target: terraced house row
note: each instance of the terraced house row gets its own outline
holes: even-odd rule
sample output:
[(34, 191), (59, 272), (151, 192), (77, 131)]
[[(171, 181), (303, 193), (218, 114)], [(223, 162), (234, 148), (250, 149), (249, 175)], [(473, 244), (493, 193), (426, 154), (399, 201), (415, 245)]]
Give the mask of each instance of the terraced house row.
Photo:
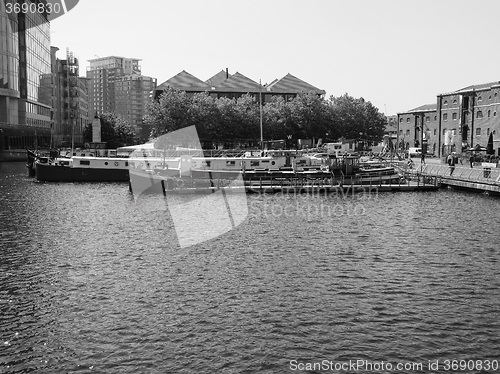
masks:
[(479, 146), (486, 147), (491, 133), (493, 137), (493, 148), (496, 155), (500, 156), (500, 81), (473, 85), (451, 92), (438, 94), (436, 103), (423, 105), (405, 112), (397, 114), (397, 127), (396, 140), (400, 148), (419, 147), (426, 143), (428, 152), (440, 157), (445, 156), (451, 152), (463, 153), (468, 148)]

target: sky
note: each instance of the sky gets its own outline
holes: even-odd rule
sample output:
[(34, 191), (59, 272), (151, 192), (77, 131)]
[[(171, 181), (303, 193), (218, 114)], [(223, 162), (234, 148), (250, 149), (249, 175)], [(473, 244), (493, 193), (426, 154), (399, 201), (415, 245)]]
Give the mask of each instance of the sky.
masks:
[(500, 81), (500, 56), (498, 22), (500, 0), (417, 0), (250, 0), (81, 0), (72, 10), (51, 22), (51, 45), (59, 48), (58, 57), (64, 60), (67, 47), (80, 61), (80, 75), (84, 76), (91, 58), (117, 56), (141, 59), (142, 74), (156, 78), (159, 85), (184, 70), (204, 81), (227, 67), (231, 75), (238, 72), (257, 82), (268, 83), (289, 73), (325, 91), (327, 98), (345, 94), (370, 101), (382, 114), (391, 115), (436, 102), (436, 95), (460, 89), (469, 85)]

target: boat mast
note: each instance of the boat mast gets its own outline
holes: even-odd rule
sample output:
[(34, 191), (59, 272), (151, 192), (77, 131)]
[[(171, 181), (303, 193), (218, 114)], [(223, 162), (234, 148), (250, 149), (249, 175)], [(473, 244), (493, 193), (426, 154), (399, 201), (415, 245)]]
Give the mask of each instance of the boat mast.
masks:
[(259, 80), (259, 101), (260, 119), (260, 133), (261, 143), (261, 147), (262, 151), (264, 149), (263, 138), (263, 126), (262, 107), (262, 89), (261, 80)]

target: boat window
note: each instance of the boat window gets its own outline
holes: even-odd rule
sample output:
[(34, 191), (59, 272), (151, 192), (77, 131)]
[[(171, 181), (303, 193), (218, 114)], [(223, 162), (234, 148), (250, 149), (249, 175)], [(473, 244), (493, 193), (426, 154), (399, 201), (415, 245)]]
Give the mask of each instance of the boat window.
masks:
[(80, 165), (90, 165), (90, 161), (88, 160), (80, 160)]
[(106, 162), (104, 162), (105, 165), (109, 165), (108, 164), (107, 160)]
[(129, 165), (128, 161), (125, 161), (125, 166), (128, 167)]
[(226, 160), (226, 166), (228, 166), (235, 165), (235, 161), (233, 160), (230, 161), (229, 159), (227, 162)]
[(259, 161), (251, 161), (250, 164), (250, 166), (255, 167), (255, 166), (259, 166)]

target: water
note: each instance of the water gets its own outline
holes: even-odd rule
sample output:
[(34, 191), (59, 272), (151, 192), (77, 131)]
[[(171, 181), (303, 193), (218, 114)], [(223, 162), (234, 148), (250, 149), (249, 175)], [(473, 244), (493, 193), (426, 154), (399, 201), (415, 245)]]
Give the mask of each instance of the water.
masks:
[[(359, 360), (372, 364), (420, 363), (423, 367), (396, 371), (368, 365), (354, 372), (378, 373), (383, 372), (423, 373), (438, 372), (427, 365), (439, 361), (439, 372), (454, 372), (445, 368), (446, 360), (500, 360), (500, 260), (498, 223), (500, 199), (483, 195), (446, 190), (428, 193), (382, 193), (378, 195), (349, 197), (248, 195), (249, 216), (238, 228), (209, 241), (181, 249), (163, 198), (152, 195), (137, 205), (125, 184), (39, 183), (28, 177), (23, 163), (0, 163), (0, 373), (242, 373), (339, 372), (334, 365)], [(479, 373), (477, 366), (455, 372)], [(331, 367), (318, 367), (326, 359)]]

